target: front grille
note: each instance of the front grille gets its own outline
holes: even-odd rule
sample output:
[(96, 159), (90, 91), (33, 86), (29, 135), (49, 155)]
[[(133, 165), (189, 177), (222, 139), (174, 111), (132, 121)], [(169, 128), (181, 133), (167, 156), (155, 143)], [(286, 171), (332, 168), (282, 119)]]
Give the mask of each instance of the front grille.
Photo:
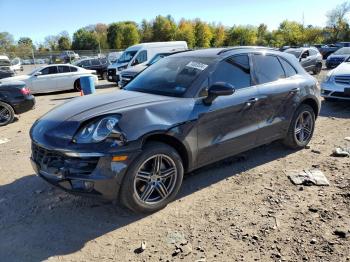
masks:
[(350, 75), (342, 75), (338, 76), (334, 76), (336, 77), (334, 79), (336, 83), (341, 84), (350, 85)]
[(69, 157), (57, 152), (49, 150), (32, 143), (32, 158), (35, 163), (39, 166), (41, 170), (51, 174), (74, 175), (88, 175), (92, 173), (96, 167), (99, 159), (98, 157), (81, 158), (77, 157)]
[(350, 98), (350, 94), (348, 94), (341, 92), (333, 92), (332, 95), (333, 96), (339, 97)]
[(112, 68), (114, 69), (108, 69), (108, 75), (111, 76), (109, 75), (114, 76), (116, 75), (116, 69)]

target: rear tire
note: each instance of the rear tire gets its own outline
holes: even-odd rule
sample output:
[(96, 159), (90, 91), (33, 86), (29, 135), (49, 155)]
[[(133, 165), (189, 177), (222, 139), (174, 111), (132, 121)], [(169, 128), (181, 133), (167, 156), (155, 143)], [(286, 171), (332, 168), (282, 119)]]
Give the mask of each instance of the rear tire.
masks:
[(74, 83), (74, 89), (75, 91), (80, 92), (81, 90), (80, 79), (77, 79)]
[(310, 141), (313, 135), (315, 124), (315, 114), (313, 110), (310, 106), (306, 104), (302, 104), (295, 112), (293, 117), (286, 137), (283, 142), (286, 146), (292, 149), (301, 149), (305, 147)]
[(14, 120), (14, 117), (15, 113), (13, 109), (9, 104), (2, 102), (0, 102), (0, 126), (4, 126), (10, 123)]
[(313, 74), (316, 75), (317, 75), (321, 72), (322, 68), (322, 64), (320, 63), (316, 65), (314, 71), (313, 69)]
[(139, 156), (131, 163), (121, 185), (120, 198), (122, 204), (137, 213), (151, 213), (159, 210), (167, 206), (167, 204), (175, 198), (181, 186), (184, 172), (181, 158), (175, 149), (165, 144), (157, 142), (151, 142), (146, 145)]
[(107, 72), (103, 72), (102, 77), (103, 80), (107, 80)]

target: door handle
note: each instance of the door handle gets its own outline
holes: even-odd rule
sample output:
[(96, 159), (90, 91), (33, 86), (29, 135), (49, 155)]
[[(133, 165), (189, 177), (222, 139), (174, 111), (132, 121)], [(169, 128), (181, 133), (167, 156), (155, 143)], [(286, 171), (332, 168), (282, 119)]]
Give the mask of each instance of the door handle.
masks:
[(245, 102), (247, 103), (245, 103), (247, 107), (251, 106), (252, 105), (258, 101), (260, 99), (258, 98), (254, 97), (256, 98), (252, 98), (247, 101)]
[(290, 93), (293, 94), (297, 93), (301, 90), (300, 89), (299, 87), (295, 88), (294, 87), (291, 91), (290, 89)]

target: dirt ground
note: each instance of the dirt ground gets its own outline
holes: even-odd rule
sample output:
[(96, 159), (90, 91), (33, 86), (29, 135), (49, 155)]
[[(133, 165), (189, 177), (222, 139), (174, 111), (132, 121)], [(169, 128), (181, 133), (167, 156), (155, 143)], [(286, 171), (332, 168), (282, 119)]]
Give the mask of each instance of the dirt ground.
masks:
[[(7, 138), (11, 141), (0, 145), (0, 261), (182, 261), (350, 261), (350, 158), (339, 158), (331, 156), (334, 146), (350, 146), (344, 138), (350, 136), (350, 103), (323, 103), (321, 113), (317, 121), (315, 133), (309, 148), (298, 151), (287, 150), (278, 142), (255, 149), (243, 154), (199, 170), (186, 176), (178, 198), (164, 209), (152, 215), (137, 215), (121, 207), (95, 200), (70, 195), (51, 186), (35, 175), (29, 162), (30, 148), (29, 129), (35, 120), (53, 107), (79, 94), (70, 92), (38, 96), (36, 109), (22, 115), (14, 123), (0, 129), (0, 139)], [(324, 172), (330, 182), (329, 187), (305, 186), (294, 186), (287, 177), (286, 172), (290, 170), (300, 170), (317, 168)], [(102, 84), (97, 92), (115, 92), (116, 88)], [(145, 250), (140, 249), (141, 241), (145, 241)]]

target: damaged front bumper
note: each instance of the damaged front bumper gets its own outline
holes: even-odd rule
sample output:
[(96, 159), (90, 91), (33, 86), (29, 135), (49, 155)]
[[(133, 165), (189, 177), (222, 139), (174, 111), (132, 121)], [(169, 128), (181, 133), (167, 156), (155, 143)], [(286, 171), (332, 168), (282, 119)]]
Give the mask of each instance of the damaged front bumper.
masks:
[(109, 200), (114, 200), (118, 197), (120, 185), (125, 174), (128, 166), (137, 154), (137, 151), (129, 152), (120, 152), (127, 156), (127, 160), (116, 162), (112, 161), (113, 157), (108, 154), (94, 153), (65, 152), (48, 149), (32, 142), (32, 154), (30, 159), (34, 170), (36, 174), (51, 184), (71, 193), (94, 196)]

